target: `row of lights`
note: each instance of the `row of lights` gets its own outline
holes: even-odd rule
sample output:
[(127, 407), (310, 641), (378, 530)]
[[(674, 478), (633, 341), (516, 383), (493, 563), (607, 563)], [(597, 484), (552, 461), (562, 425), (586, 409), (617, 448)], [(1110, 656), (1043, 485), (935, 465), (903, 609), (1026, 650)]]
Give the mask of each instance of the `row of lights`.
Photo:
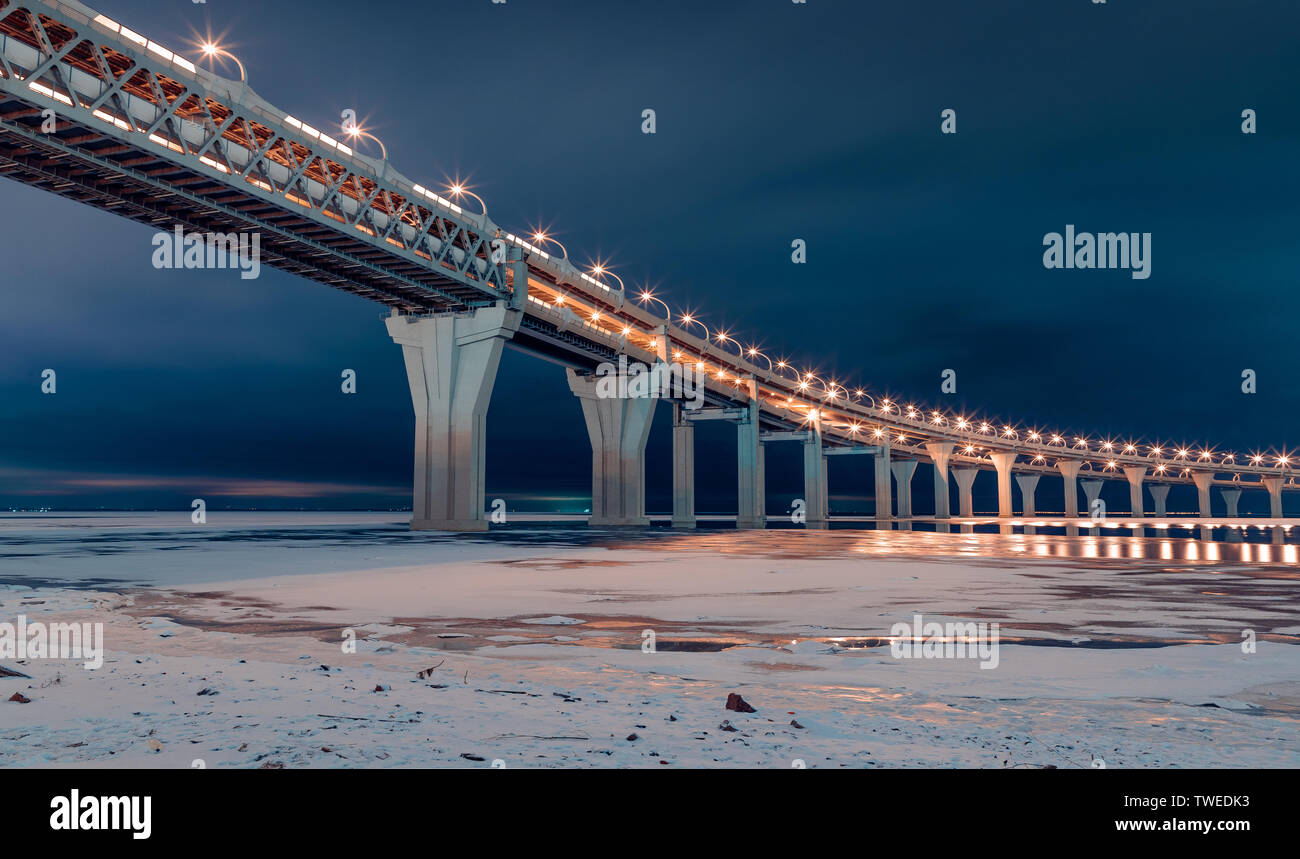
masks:
[[(961, 415), (954, 420), (933, 409), (926, 419), (914, 404), (902, 407), (885, 397), (877, 408), (886, 413), (939, 426), (953, 424), (957, 430), (987, 434), (995, 432), (995, 427), (987, 421), (974, 422)], [(681, 325), (702, 328), (707, 343), (710, 337), (722, 346), (731, 344), (737, 348), (737, 357), (765, 360), (769, 372), (792, 370), (784, 359), (774, 362), (755, 346), (744, 347), (725, 331), (709, 332), (708, 327), (691, 312), (678, 315)], [(195, 70), (193, 64), (100, 14), (95, 22), (191, 72)], [(833, 380), (824, 383), (813, 372), (795, 375), (797, 391), (804, 395), (815, 381), (823, 383), (823, 400), (836, 400), (840, 397), (875, 401), (860, 387), (851, 393)], [(591, 266), (590, 273), (579, 273), (583, 280), (608, 292), (610, 287), (597, 278), (608, 276), (617, 281), (622, 292), (626, 291), (623, 281), (599, 260)], [(349, 155), (354, 154), (352, 149), (291, 116), (285, 116), (287, 124)], [(213, 60), (219, 57), (233, 61), (239, 69), (241, 82), (247, 83), (246, 68), (235, 55), (210, 40), (200, 46), (204, 55)], [(488, 207), (481, 197), (458, 180), (447, 186), (447, 193), (458, 199), (471, 196), (479, 205), (485, 218)], [(343, 130), (352, 137), (371, 140), (380, 147), (383, 160), (389, 159), (386, 147), (379, 138), (353, 122)], [(1067, 440), (1063, 435), (1030, 430), (1026, 436), (1029, 441), (1065, 447)], [(647, 288), (637, 296), (641, 304), (656, 302), (664, 307), (667, 322), (672, 320), (671, 307)], [(533, 242), (557, 245), (567, 262), (568, 252), (564, 245), (542, 229), (532, 234)], [(414, 190), (459, 213), (463, 212), (462, 207), (416, 184)], [(506, 239), (550, 260), (550, 253), (508, 232)], [(1004, 425), (998, 434), (1004, 438), (1019, 440), (1020, 433), (1014, 426)], [(1193, 453), (1188, 447), (1171, 448), (1175, 459), (1188, 460)], [(1089, 439), (1076, 436), (1070, 449), (1091, 450)], [(1284, 453), (1272, 456), (1274, 465), (1286, 469), (1292, 458)], [(1131, 442), (1122, 445), (1123, 454), (1140, 456), (1138, 445)], [(1215, 453), (1203, 449), (1194, 461), (1213, 463)], [(1267, 465), (1266, 455), (1257, 453), (1248, 458), (1252, 466)], [(1150, 444), (1148, 457), (1164, 457), (1165, 448)], [(1105, 441), (1100, 444), (1100, 452), (1114, 452), (1115, 442)], [(807, 404), (809, 420), (823, 417), (819, 410)], [(1236, 456), (1230, 453), (1222, 456), (1221, 464), (1236, 464)], [(854, 436), (862, 429), (858, 422), (844, 424)], [(600, 309), (591, 309), (591, 321), (600, 322), (602, 315)], [(1105, 467), (1109, 470), (1119, 468), (1118, 460), (1108, 460)], [(633, 333), (632, 326), (625, 325), (621, 331), (625, 338)], [(883, 438), (886, 430), (876, 426), (873, 436)], [(969, 454), (976, 453), (976, 446), (968, 444), (962, 449)], [(557, 292), (556, 304), (564, 305), (566, 296)], [(717, 372), (718, 378), (726, 380), (726, 370), (720, 367)], [(1167, 465), (1160, 463), (1155, 466), (1157, 472), (1166, 472)], [(1045, 461), (1044, 454), (1037, 454), (1033, 461)], [(899, 433), (899, 441), (906, 441), (906, 434)], [(51, 90), (47, 95), (57, 97), (61, 95)], [(794, 404), (793, 397), (787, 397), (787, 404)], [(706, 362), (698, 361), (697, 365), (703, 368)]]

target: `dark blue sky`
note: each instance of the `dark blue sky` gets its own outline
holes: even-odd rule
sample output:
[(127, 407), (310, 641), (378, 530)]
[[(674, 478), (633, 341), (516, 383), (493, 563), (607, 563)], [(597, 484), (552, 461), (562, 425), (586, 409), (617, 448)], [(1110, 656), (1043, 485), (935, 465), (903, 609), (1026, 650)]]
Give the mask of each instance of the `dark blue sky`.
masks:
[[(805, 364), (898, 396), (1061, 429), (1250, 449), (1291, 447), (1297, 440), (1297, 168), (1300, 5), (1288, 2), (913, 2), (657, 0), (653, 2), (398, 2), (103, 0), (96, 9), (192, 58), (191, 33), (224, 33), (264, 99), (323, 129), (336, 128), (340, 110), (352, 106), (385, 142), (396, 169), (429, 186), (465, 174), (505, 228), (551, 225), (577, 262), (602, 255), (628, 283), (653, 283), (670, 302)], [(149, 229), (3, 180), (0, 199), (0, 507), (183, 507), (202, 496), (213, 506), (395, 507), (409, 504), (412, 418), (400, 353), (384, 332), (381, 307), (269, 269), (250, 282), (228, 272), (154, 271)], [(489, 415), (488, 494), (524, 509), (558, 497), (581, 510), (590, 491), (590, 450), (560, 368), (508, 350)], [(1082, 230), (1153, 233), (1152, 277), (1134, 281), (1127, 272), (1044, 270), (1042, 236), (1070, 223)], [(728, 426), (703, 426), (698, 435), (700, 510), (734, 509), (734, 439)], [(666, 409), (661, 409), (649, 452), (650, 510), (665, 510), (671, 473)], [(868, 466), (832, 463), (832, 509), (852, 509), (872, 493)], [(771, 508), (801, 492), (796, 449), (770, 451)], [(359, 394), (340, 394), (341, 369), (358, 370)], [(958, 395), (939, 394), (942, 369), (958, 371)], [(40, 371), (58, 370), (58, 394), (40, 394)], [(938, 133), (943, 108), (957, 110), (958, 134)], [(1257, 110), (1259, 134), (1240, 133), (1242, 109)], [(808, 264), (790, 263), (791, 239), (807, 240)], [(1257, 371), (1259, 394), (1240, 393), (1242, 368)], [(641, 134), (641, 110), (657, 111), (657, 135)]]

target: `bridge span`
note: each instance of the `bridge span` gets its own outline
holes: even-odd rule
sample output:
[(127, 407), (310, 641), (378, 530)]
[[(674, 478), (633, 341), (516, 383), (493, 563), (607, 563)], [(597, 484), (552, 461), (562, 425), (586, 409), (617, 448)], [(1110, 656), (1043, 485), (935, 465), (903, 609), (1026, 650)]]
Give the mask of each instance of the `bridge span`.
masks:
[[(1064, 479), (1067, 517), (1077, 517), (1080, 487), (1090, 508), (1106, 479), (1127, 481), (1133, 516), (1164, 515), (1170, 485), (1195, 485), (1201, 517), (1209, 517), (1216, 487), (1231, 518), (1243, 491), (1266, 492), (1273, 520), (1282, 518), (1282, 492), (1297, 491), (1291, 455), (1275, 451), (1249, 454), (1053, 431), (900, 403), (781, 362), (688, 314), (675, 314), (652, 293), (629, 294), (615, 274), (599, 266), (580, 271), (543, 236), (516, 236), (468, 205), (460, 187), (442, 193), (404, 177), (387, 162), (357, 152), (346, 134), (332, 135), (263, 101), (246, 83), (217, 76), (150, 37), (72, 0), (0, 0), (0, 175), (162, 230), (260, 234), (261, 262), (392, 308), (387, 331), (403, 351), (416, 420), (412, 528), (486, 530), (484, 473), (486, 417), (502, 349), (509, 345), (562, 365), (585, 419), (593, 451), (592, 525), (645, 525), (644, 468), (646, 442), (658, 398), (603, 397), (598, 372), (622, 357), (639, 365), (672, 364), (702, 372), (702, 409), (682, 397), (667, 400), (673, 411), (673, 525), (694, 527), (694, 424), (721, 419), (737, 426), (738, 528), (764, 528), (764, 450), (767, 443), (792, 442), (802, 445), (807, 527), (827, 527), (826, 475), (833, 456), (866, 454), (874, 459), (879, 521), (912, 518), (911, 484), (919, 461), (933, 464), (937, 519), (949, 519), (950, 480), (957, 484), (959, 516), (971, 517), (973, 480), (982, 469), (996, 473), (999, 518), (1033, 517), (1036, 486), (1044, 474)], [(1013, 510), (1012, 479), (1021, 488), (1022, 510)]]

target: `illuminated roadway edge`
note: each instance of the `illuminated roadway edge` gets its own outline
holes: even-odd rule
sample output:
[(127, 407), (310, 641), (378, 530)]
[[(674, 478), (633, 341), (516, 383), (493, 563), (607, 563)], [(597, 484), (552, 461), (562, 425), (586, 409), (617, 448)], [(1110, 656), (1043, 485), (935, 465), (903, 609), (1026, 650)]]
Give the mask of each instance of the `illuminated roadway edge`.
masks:
[[(1250, 457), (1176, 445), (1100, 441), (1067, 433), (1035, 432), (1013, 425), (901, 405), (780, 364), (683, 314), (678, 320), (705, 330), (703, 338), (646, 310), (615, 288), (444, 197), (261, 100), (246, 84), (213, 75), (144, 36), (73, 1), (0, 0), (0, 174), (164, 230), (179, 225), (192, 232), (260, 231), (263, 263), (413, 314), (467, 310), (505, 300), (523, 308), (523, 322), (510, 345), (586, 372), (619, 356), (649, 364), (659, 357), (705, 365), (707, 401), (734, 407), (749, 401), (744, 387), (753, 376), (761, 405), (761, 428), (779, 432), (798, 431), (817, 421), (827, 448), (863, 447), (887, 438), (893, 452), (932, 461), (926, 443), (952, 442), (952, 463), (992, 468), (991, 453), (1015, 453), (1017, 473), (1055, 473), (1057, 461), (1077, 461), (1089, 477), (1120, 478), (1126, 465), (1150, 468), (1158, 483), (1193, 483), (1191, 473), (1211, 474), (1216, 485), (1259, 485), (1262, 477), (1285, 477), (1284, 489), (1297, 490), (1286, 453)], [(499, 236), (518, 248), (517, 259), (494, 264), (490, 244)], [(41, 133), (42, 111), (53, 108), (60, 121), (57, 132)], [(527, 290), (513, 289), (526, 270)]]

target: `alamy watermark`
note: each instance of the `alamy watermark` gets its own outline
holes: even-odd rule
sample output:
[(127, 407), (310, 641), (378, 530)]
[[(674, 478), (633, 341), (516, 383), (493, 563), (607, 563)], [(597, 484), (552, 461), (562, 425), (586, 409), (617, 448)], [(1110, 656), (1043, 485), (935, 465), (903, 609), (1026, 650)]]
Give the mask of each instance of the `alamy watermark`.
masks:
[(685, 400), (683, 407), (692, 410), (702, 407), (704, 400), (706, 369), (699, 363), (658, 362), (651, 367), (636, 361), (628, 361), (627, 357), (620, 355), (617, 363), (603, 362), (597, 367), (595, 393), (598, 398), (640, 399), (659, 398)]
[(1151, 273), (1152, 233), (1103, 233), (1075, 232), (1074, 224), (1067, 224), (1064, 233), (1050, 232), (1043, 236), (1043, 266), (1049, 269), (1129, 269), (1132, 279), (1147, 279)]
[(51, 799), (50, 828), (55, 831), (96, 830), (124, 830), (132, 833), (132, 839), (147, 840), (151, 834), (151, 796), (113, 796), (81, 795), (79, 790), (74, 788), (68, 796), (56, 796)]
[(156, 232), (152, 240), (153, 247), (152, 264), (155, 269), (239, 269), (241, 279), (256, 279), (260, 274), (260, 232), (222, 233), (185, 232), (182, 226), (176, 225), (173, 232)]
[(31, 659), (83, 659), (85, 669), (94, 670), (103, 666), (103, 623), (60, 623), (28, 622), (26, 615), (18, 615), (16, 623), (0, 622), (0, 658), (20, 660)]
[(921, 614), (915, 614), (911, 623), (901, 621), (893, 624), (890, 630), (890, 653), (895, 658), (958, 659), (969, 658), (980, 660), (980, 669), (995, 669), (999, 663), (999, 623), (970, 622), (924, 622)]

